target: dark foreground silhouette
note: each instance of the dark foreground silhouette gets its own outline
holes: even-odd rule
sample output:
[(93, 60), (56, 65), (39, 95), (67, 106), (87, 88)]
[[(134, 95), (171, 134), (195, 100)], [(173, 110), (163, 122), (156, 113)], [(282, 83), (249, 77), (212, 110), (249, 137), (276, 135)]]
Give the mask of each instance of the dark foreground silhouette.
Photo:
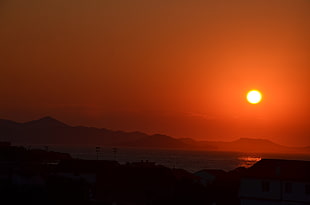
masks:
[[(7, 204), (81, 204), (118, 204), (122, 205), (137, 204), (209, 204), (228, 205), (241, 204), (250, 204), (260, 197), (255, 190), (257, 184), (260, 191), (261, 181), (265, 183), (262, 187), (267, 190), (261, 190), (272, 192), (273, 181), (286, 180), (304, 182), (306, 187), (310, 177), (304, 173), (309, 173), (309, 162), (299, 162), (293, 161), (294, 167), (289, 166), (292, 161), (284, 160), (262, 160), (249, 169), (241, 167), (229, 172), (208, 169), (193, 173), (188, 172), (182, 169), (172, 169), (146, 161), (123, 164), (113, 161), (72, 159), (69, 154), (11, 146), (6, 143), (0, 143), (0, 204)], [(254, 196), (246, 191), (254, 189)], [(281, 175), (281, 168), (285, 168), (286, 172)], [(308, 200), (299, 196), (298, 200)]]

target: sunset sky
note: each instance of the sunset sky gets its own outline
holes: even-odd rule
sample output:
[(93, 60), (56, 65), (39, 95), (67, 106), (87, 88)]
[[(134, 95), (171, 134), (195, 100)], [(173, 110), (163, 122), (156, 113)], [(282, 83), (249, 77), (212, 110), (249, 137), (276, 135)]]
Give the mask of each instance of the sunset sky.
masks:
[[(304, 0), (129, 0), (0, 0), (0, 118), (23, 122), (46, 116), (51, 116), (71, 125), (83, 125), (130, 131), (139, 130), (150, 134), (160, 133), (178, 137), (188, 137), (204, 140), (233, 140), (243, 137), (265, 138), (284, 145), (310, 145), (310, 0)], [(252, 89), (259, 89), (263, 95), (262, 102), (254, 105), (246, 102), (246, 93)]]

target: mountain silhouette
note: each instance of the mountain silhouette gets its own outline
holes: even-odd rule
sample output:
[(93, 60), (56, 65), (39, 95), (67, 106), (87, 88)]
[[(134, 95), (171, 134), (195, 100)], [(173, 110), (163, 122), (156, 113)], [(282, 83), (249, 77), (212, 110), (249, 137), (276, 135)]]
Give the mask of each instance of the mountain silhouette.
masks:
[(22, 124), (20, 123), (18, 123), (10, 120), (0, 119), (0, 129), (3, 128), (16, 128)]
[(42, 118), (41, 118), (37, 120), (30, 121), (25, 123), (23, 123), (23, 125), (29, 128), (53, 128), (66, 127), (70, 127), (70, 126), (51, 117), (47, 116)]
[(44, 118), (23, 123), (20, 123), (8, 120), (0, 119), (0, 141), (8, 141), (14, 144), (31, 145), (75, 145), (108, 146), (130, 147), (149, 148), (181, 149), (194, 150), (226, 151), (239, 152), (273, 153), (310, 153), (309, 147), (300, 147), (298, 148), (282, 146), (265, 139), (242, 138), (231, 142), (213, 141), (199, 141), (189, 138), (182, 138), (178, 139), (170, 136), (160, 134), (150, 135), (140, 132), (134, 132), (116, 131), (103, 128), (88, 127), (82, 126), (71, 126), (64, 123), (51, 117), (42, 117)]
[(286, 147), (275, 143), (269, 140), (263, 139), (244, 138), (240, 138), (240, 139), (230, 142), (211, 142), (212, 145), (216, 147), (220, 150), (232, 151), (236, 152), (240, 151), (245, 152), (259, 152), (263, 153), (267, 152), (271, 153), (286, 152), (292, 152), (295, 150), (294, 149), (290, 147)]
[(30, 144), (45, 145), (49, 144), (60, 145), (83, 145), (116, 146), (150, 147), (150, 146), (159, 148), (164, 147), (180, 147), (185, 145), (176, 139), (168, 136), (160, 135), (150, 135), (140, 132), (133, 132), (115, 131), (103, 128), (101, 129), (92, 127), (76, 126), (71, 126), (66, 124), (51, 117), (45, 117), (43, 118), (23, 123), (19, 123), (8, 120), (0, 120), (0, 141), (9, 141), (16, 144)]

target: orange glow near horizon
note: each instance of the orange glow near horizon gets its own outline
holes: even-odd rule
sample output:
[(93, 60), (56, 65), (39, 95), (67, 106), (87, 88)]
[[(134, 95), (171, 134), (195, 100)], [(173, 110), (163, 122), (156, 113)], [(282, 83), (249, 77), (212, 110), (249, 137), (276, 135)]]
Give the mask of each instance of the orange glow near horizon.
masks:
[[(310, 51), (310, 1), (300, 0), (290, 1), (232, 0), (152, 1), (139, 0), (133, 1), (122, 0), (116, 1), (110, 0), (89, 2), (81, 0), (70, 1), (66, 0), (11, 0), (0, 2), (0, 62), (0, 119), (8, 119), (23, 122), (39, 118), (48, 115), (72, 125), (83, 125), (116, 130), (139, 131), (152, 134), (160, 133), (179, 138), (188, 138), (217, 141), (229, 141), (244, 137), (249, 138), (262, 138), (286, 145), (310, 145)], [(247, 100), (246, 95), (250, 89), (259, 89), (262, 93), (262, 101), (254, 105)]]

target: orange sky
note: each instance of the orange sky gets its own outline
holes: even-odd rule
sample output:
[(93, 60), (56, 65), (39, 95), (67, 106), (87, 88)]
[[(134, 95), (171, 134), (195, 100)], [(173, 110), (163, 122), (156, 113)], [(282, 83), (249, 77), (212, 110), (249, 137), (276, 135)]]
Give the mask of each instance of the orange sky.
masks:
[[(62, 0), (1, 0), (0, 8), (0, 118), (24, 121), (50, 115), (72, 125), (85, 125), (124, 130), (138, 130), (150, 133), (161, 133), (179, 137), (188, 137), (210, 140), (232, 140), (242, 137), (257, 137), (269, 139), (282, 144), (291, 145), (310, 145), (310, 0), (216, 0), (210, 1), (190, 0), (149, 0), (104, 0), (76, 1)], [(260, 89), (264, 96), (262, 103), (255, 105), (248, 104), (245, 99), (246, 92), (251, 89)]]

